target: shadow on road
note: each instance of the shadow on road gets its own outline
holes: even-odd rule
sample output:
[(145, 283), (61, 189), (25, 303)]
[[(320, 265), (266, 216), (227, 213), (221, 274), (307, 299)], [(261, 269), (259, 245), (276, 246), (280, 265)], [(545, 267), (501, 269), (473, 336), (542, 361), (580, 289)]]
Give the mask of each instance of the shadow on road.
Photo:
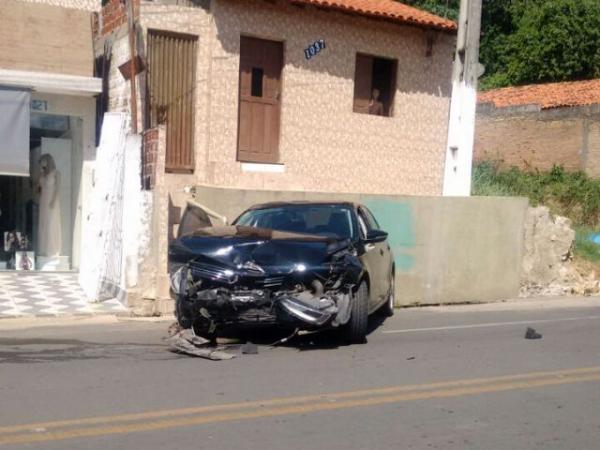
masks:
[[(0, 338), (0, 363), (24, 364), (84, 360), (106, 359), (124, 357), (132, 357), (148, 359), (154, 359), (166, 353), (162, 350), (167, 346), (163, 343), (152, 344), (123, 342), (119, 343), (105, 343), (91, 342), (73, 339), (37, 338), (32, 339), (14, 338)], [(171, 357), (159, 359), (174, 359)]]
[[(169, 344), (163, 341), (145, 343), (133, 342), (117, 342), (105, 343), (66, 338), (0, 338), (0, 363), (23, 364), (59, 362), (82, 360), (114, 359), (171, 360), (187, 357), (168, 352)], [(331, 350), (350, 345), (335, 329), (326, 331), (294, 336), (279, 346), (300, 351)], [(245, 331), (234, 333), (228, 333), (225, 337), (227, 343), (222, 346), (230, 352), (240, 353), (242, 344), (250, 341), (260, 347), (271, 346), (282, 339), (290, 336), (290, 330), (264, 329), (263, 330)], [(375, 314), (369, 318), (368, 335), (377, 329), (386, 319), (380, 314)]]
[[(277, 344), (282, 347), (296, 349), (300, 351), (323, 350), (329, 350), (349, 346), (349, 342), (343, 337), (339, 330), (327, 330), (306, 334), (301, 334), (293, 337), (284, 343)], [(222, 337), (231, 339), (241, 344), (247, 342), (251, 342), (259, 346), (270, 346), (283, 339), (290, 336), (292, 332), (278, 329), (264, 329), (260, 330), (248, 330), (228, 333)], [(376, 313), (369, 317), (368, 336), (372, 333), (385, 322), (386, 318), (382, 314)]]

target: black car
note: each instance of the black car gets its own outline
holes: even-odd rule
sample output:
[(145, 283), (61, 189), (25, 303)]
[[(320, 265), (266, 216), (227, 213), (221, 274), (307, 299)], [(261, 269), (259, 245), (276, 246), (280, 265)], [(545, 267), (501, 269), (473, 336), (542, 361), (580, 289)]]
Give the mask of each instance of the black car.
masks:
[(369, 314), (381, 308), (388, 316), (394, 313), (394, 264), (386, 232), (381, 230), (374, 216), (365, 206), (347, 202), (288, 202), (257, 205), (243, 212), (231, 226), (213, 227), (200, 227), (203, 211), (187, 206), (180, 229), (184, 232), (169, 246), (169, 267), (172, 293), (175, 297), (177, 318), (182, 328), (192, 327), (197, 334), (210, 338), (227, 329), (267, 325), (292, 329), (311, 330), (338, 327), (351, 342), (361, 342), (365, 339)]

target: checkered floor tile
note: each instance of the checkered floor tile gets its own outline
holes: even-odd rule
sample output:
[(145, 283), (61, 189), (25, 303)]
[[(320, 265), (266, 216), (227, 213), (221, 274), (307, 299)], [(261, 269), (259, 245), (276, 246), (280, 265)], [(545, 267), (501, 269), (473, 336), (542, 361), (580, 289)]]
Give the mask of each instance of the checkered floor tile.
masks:
[(0, 317), (55, 316), (61, 315), (111, 313), (126, 311), (126, 307), (116, 300), (111, 300), (100, 303), (90, 303), (86, 298), (78, 282), (78, 277), (77, 273), (5, 272), (0, 272)]

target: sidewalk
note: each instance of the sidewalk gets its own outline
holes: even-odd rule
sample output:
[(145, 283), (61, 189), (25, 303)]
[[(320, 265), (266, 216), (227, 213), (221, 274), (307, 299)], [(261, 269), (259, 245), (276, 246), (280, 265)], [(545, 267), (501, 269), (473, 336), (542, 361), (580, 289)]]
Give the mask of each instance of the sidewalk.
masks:
[(116, 300), (111, 300), (100, 303), (92, 303), (88, 302), (78, 282), (78, 275), (74, 273), (27, 273), (8, 272), (0, 274), (0, 318), (35, 317), (71, 315), (112, 314), (126, 312), (127, 308)]

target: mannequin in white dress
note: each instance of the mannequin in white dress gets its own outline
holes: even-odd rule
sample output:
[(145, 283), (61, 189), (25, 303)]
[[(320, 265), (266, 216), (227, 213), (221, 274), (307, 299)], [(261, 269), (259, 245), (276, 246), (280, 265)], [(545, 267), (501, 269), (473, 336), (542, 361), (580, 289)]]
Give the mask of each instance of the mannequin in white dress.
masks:
[(39, 162), (41, 174), (39, 181), (40, 196), (39, 203), (38, 251), (38, 255), (49, 257), (60, 255), (62, 245), (61, 238), (61, 219), (59, 195), (60, 183), (60, 174), (56, 167), (53, 157), (49, 154), (43, 154), (40, 158)]

